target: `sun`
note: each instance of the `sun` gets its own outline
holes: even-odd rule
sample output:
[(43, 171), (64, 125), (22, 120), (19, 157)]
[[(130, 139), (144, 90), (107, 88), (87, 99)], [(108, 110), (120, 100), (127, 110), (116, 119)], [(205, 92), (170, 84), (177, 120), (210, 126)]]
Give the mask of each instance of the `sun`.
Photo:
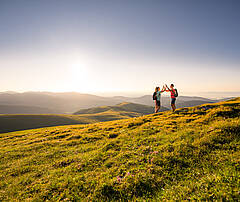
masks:
[(72, 87), (75, 91), (86, 92), (90, 90), (90, 84), (91, 86), (90, 79), (90, 73), (86, 65), (82, 64), (79, 62), (75, 62), (71, 65), (70, 69), (71, 73), (71, 79), (70, 77)]

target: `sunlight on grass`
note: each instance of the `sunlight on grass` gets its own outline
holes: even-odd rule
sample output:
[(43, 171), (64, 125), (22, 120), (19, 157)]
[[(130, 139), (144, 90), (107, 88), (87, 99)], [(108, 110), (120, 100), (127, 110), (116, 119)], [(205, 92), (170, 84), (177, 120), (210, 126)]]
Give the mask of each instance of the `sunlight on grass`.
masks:
[(27, 200), (34, 200), (38, 201), (47, 200), (57, 201), (56, 200), (75, 201), (83, 199), (88, 200), (139, 200), (150, 199), (158, 201), (163, 200), (228, 200), (237, 201), (239, 197), (239, 171), (240, 149), (239, 145), (240, 123), (240, 98), (222, 103), (204, 105), (196, 107), (178, 109), (176, 113), (166, 112), (129, 119), (86, 125), (75, 125), (54, 127), (0, 134), (0, 201)]

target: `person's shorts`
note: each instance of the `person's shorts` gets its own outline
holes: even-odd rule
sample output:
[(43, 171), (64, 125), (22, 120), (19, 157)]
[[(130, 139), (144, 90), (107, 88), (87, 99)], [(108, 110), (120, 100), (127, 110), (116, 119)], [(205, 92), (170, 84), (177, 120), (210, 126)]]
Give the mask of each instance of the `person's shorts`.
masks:
[(171, 104), (174, 104), (175, 106), (176, 98), (171, 98)]
[(156, 106), (160, 106), (161, 105), (160, 101), (156, 100)]

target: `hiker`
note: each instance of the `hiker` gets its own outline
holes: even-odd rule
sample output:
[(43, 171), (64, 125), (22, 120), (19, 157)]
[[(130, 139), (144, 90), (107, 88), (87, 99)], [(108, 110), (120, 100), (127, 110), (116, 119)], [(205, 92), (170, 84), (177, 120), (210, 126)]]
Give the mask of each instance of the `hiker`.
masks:
[(169, 88), (165, 83), (165, 88), (167, 89), (166, 92), (170, 92), (171, 94), (171, 103), (172, 111), (174, 112), (176, 109), (176, 104), (175, 106), (176, 98), (177, 96), (178, 98), (178, 93), (177, 89), (174, 89), (174, 84), (171, 84), (170, 86), (170, 90)]
[(161, 91), (160, 88), (161, 87), (157, 87), (155, 88), (155, 92), (153, 94), (153, 99), (155, 102), (155, 113), (156, 113), (160, 110), (161, 104), (161, 93), (162, 93), (166, 90), (164, 86), (163, 87)]

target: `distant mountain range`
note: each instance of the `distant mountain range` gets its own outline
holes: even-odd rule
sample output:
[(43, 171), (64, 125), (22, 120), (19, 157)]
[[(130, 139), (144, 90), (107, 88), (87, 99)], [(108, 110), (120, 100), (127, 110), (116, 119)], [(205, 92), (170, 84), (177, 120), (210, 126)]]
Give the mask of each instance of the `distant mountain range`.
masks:
[[(97, 107), (102, 106), (112, 106), (124, 102), (128, 102), (146, 105), (153, 106), (154, 104), (152, 99), (152, 95), (146, 95), (139, 97), (134, 98), (121, 96), (107, 97), (98, 96), (89, 94), (84, 94), (73, 92), (62, 93), (44, 92), (28, 92), (20, 93), (10, 91), (6, 92), (0, 92), (0, 114), (71, 114), (82, 109)], [(217, 102), (221, 100), (214, 100), (201, 97), (179, 96), (177, 99), (177, 107), (188, 107), (197, 105), (201, 104)], [(170, 108), (170, 98), (163, 95), (162, 100), (162, 106), (166, 108)]]

